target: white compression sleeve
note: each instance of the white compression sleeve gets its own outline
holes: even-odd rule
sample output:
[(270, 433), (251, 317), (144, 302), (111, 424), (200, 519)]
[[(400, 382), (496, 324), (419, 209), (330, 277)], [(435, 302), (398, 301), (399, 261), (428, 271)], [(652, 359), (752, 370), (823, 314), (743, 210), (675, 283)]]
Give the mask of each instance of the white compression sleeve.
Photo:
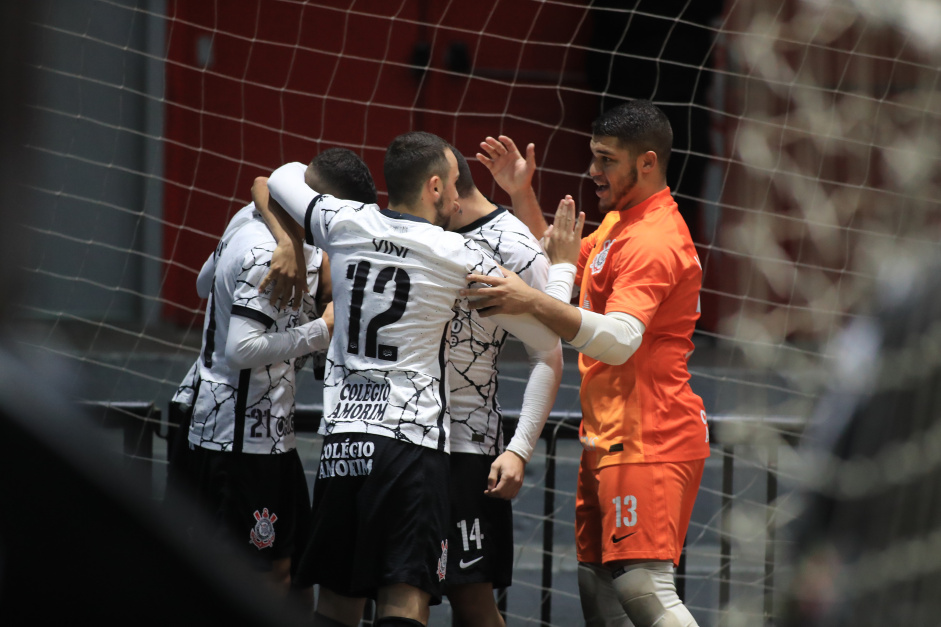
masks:
[(552, 297), (565, 303), (570, 303), (573, 297), (574, 283), (576, 272), (576, 265), (568, 263), (558, 263), (550, 266), (547, 280), (544, 292)]
[(526, 346), (530, 361), (530, 375), (524, 393), (518, 426), (506, 450), (512, 451), (528, 463), (531, 457), (556, 397), (562, 374), (562, 354), (561, 343), (557, 342), (553, 350), (544, 352), (536, 351)]
[(296, 221), (301, 225), (306, 227), (305, 220), (308, 207), (318, 193), (307, 186), (304, 177), (306, 165), (296, 162), (292, 162), (279, 167), (268, 179), (268, 187), (269, 193), (288, 213)]
[(323, 319), (317, 319), (279, 333), (266, 333), (263, 323), (245, 317), (233, 315), (230, 321), (226, 345), (226, 357), (234, 367), (241, 369), (258, 367), (319, 351), (327, 350), (330, 338), (326, 323)]
[(525, 344), (538, 351), (551, 351), (558, 342), (558, 336), (545, 325), (540, 322), (531, 314), (521, 314), (517, 315), (505, 314), (496, 314), (491, 318), (493, 322), (502, 327)]
[(639, 319), (626, 313), (612, 312), (605, 315), (579, 308), (582, 318), (580, 329), (569, 343), (581, 353), (610, 365), (619, 365), (626, 362), (641, 344), (645, 326)]

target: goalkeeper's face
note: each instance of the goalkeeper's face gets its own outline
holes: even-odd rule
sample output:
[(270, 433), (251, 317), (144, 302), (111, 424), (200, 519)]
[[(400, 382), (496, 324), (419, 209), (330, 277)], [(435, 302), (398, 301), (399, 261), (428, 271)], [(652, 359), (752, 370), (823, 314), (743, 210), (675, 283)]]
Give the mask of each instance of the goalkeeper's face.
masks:
[(599, 208), (603, 213), (632, 206), (638, 202), (637, 196), (638, 170), (636, 163), (629, 150), (622, 147), (616, 138), (605, 136), (592, 138), (590, 145), (593, 157), (590, 165), (589, 174), (596, 186), (596, 194), (599, 199)]

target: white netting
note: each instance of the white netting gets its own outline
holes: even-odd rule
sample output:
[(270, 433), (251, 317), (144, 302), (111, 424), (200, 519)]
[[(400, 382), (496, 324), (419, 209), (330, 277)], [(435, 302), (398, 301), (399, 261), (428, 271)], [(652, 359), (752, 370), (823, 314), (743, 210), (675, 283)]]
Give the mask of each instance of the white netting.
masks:
[[(23, 219), (33, 239), (22, 264), (31, 288), (18, 314), (29, 331), (23, 342), (72, 362), (71, 393), (85, 400), (166, 402), (198, 351), (202, 306), (192, 287), (197, 271), (232, 213), (247, 202), (252, 179), (288, 160), (305, 161), (327, 146), (347, 146), (364, 156), (382, 193), (383, 148), (397, 134), (414, 128), (436, 132), (471, 158), (483, 136), (503, 133), (537, 146), (537, 189), (546, 211), (569, 192), (597, 225), (593, 185), (587, 180), (589, 124), (601, 109), (625, 97), (651, 98), (671, 116), (677, 139), (668, 180), (692, 229), (704, 267), (703, 316), (691, 365), (694, 388), (722, 423), (689, 534), (686, 597), (700, 624), (759, 624), (783, 558), (772, 494), (787, 500), (797, 465), (783, 436), (803, 423), (826, 382), (828, 342), (866, 307), (875, 278), (937, 254), (939, 240), (941, 7), (932, 1), (700, 1), (575, 2), (520, 0), (337, 1), (246, 0), (238, 3), (147, 0), (64, 0), (50, 3), (33, 29), (42, 56), (33, 69), (38, 82), (26, 148), (42, 167), (29, 181), (37, 204)], [(517, 582), (509, 596), (510, 624), (539, 622), (542, 587), (545, 456), (533, 461), (517, 511)], [(572, 535), (577, 444), (564, 439), (557, 452), (553, 547), (552, 624), (565, 625), (579, 621)], [(575, 355), (567, 354), (569, 368), (556, 410), (578, 414)], [(500, 380), (506, 406), (517, 404), (526, 368), (508, 363)], [(472, 168), (480, 189), (506, 200), (476, 163)], [(736, 474), (724, 478), (722, 446), (726, 446)], [(317, 403), (313, 380), (298, 401)], [(308, 436), (301, 445), (313, 456), (319, 441)], [(768, 487), (766, 470), (786, 484)]]

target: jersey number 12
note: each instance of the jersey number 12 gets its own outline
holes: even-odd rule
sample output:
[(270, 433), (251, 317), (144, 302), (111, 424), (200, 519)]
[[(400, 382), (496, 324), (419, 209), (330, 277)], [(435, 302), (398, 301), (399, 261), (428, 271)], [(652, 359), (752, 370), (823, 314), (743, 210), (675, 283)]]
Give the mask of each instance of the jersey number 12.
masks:
[[(408, 300), (410, 288), (410, 278), (404, 269), (389, 266), (379, 271), (373, 282), (371, 291), (381, 295), (390, 281), (394, 283), (394, 294), (389, 308), (373, 316), (366, 325), (364, 348), (364, 356), (368, 358), (376, 358), (387, 361), (397, 361), (398, 346), (378, 344), (378, 332), (380, 328), (398, 321), (404, 313)], [(362, 311), (371, 268), (371, 264), (365, 260), (347, 266), (347, 279), (353, 281), (351, 300), (347, 352), (351, 354), (359, 354), (360, 344)]]

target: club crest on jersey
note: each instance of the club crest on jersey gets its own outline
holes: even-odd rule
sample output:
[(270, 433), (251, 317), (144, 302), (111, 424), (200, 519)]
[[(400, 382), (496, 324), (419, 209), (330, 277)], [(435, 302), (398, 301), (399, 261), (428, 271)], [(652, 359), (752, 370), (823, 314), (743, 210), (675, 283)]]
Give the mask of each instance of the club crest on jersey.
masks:
[(250, 534), (250, 541), (259, 549), (268, 548), (273, 545), (275, 538), (274, 524), (277, 519), (277, 515), (273, 513), (269, 514), (268, 508), (263, 508), (262, 513), (255, 511), (254, 516), (256, 520), (256, 524)]
[(590, 267), (592, 274), (597, 274), (602, 270), (605, 263), (609, 248), (613, 244), (615, 240), (606, 240), (603, 244), (601, 251), (596, 255), (591, 264)]
[(439, 581), (443, 581), (446, 577), (446, 573), (448, 550), (448, 540), (441, 541), (442, 554), (438, 561), (437, 570), (437, 574), (439, 578)]

